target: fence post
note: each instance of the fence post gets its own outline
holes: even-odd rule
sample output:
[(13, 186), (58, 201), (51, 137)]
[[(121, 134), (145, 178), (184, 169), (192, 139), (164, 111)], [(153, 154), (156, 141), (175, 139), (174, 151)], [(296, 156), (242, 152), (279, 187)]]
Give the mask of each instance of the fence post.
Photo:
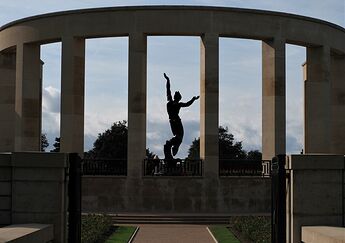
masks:
[(271, 243), (286, 243), (286, 176), (285, 165), (286, 155), (278, 155), (272, 159), (272, 166), (271, 199), (271, 204), (272, 202), (271, 209)]
[(81, 159), (77, 153), (69, 153), (69, 171), (68, 194), (69, 200), (68, 207), (68, 243), (81, 243)]

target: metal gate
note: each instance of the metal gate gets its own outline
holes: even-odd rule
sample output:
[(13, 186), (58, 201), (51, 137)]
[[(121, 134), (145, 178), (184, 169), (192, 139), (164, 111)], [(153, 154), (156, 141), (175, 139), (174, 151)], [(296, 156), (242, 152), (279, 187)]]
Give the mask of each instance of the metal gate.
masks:
[(285, 167), (286, 155), (278, 155), (272, 159), (271, 174), (271, 235), (271, 243), (286, 243), (286, 172)]
[(70, 153), (69, 156), (68, 189), (68, 243), (81, 243), (81, 177), (82, 173), (81, 166), (81, 159), (77, 153)]

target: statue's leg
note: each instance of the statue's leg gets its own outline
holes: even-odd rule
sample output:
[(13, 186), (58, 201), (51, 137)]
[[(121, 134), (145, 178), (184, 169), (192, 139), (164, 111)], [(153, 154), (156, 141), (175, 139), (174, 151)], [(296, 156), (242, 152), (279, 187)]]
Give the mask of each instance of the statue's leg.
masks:
[(167, 140), (164, 146), (164, 151), (165, 159), (173, 159), (173, 157), (171, 153), (171, 149), (172, 145), (171, 140)]
[(180, 146), (182, 142), (182, 138), (180, 137), (176, 137), (176, 142), (173, 144), (172, 149), (173, 156), (175, 156), (177, 153), (179, 149), (179, 145)]
[(182, 142), (184, 134), (184, 131), (183, 126), (181, 121), (179, 120), (176, 124), (176, 128), (175, 130), (176, 132), (172, 146), (172, 151), (174, 157), (177, 153)]
[[(172, 152), (171, 154), (171, 150), (173, 143), (173, 141), (174, 137), (171, 139), (166, 141), (165, 145), (164, 146), (164, 152), (165, 160), (169, 160), (173, 159)], [(170, 120), (170, 125), (172, 133), (175, 135), (174, 130), (175, 132), (175, 128), (173, 120)]]

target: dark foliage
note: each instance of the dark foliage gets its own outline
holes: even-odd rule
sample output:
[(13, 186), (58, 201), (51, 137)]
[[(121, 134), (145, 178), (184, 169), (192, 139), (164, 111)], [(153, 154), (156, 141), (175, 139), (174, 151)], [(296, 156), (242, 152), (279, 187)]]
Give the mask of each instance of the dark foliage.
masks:
[(46, 135), (47, 134), (41, 134), (41, 151), (44, 152), (45, 152), (45, 150), (49, 145)]
[(200, 159), (200, 141), (199, 137), (198, 139), (195, 138), (192, 143), (190, 147), (189, 146), (188, 155), (188, 159)]
[(229, 133), (227, 127), (223, 128), (225, 127), (220, 126), (219, 129), (219, 155), (220, 159), (245, 159), (246, 157), (246, 153), (242, 148), (242, 142), (236, 142), (235, 143), (233, 134)]
[(152, 153), (148, 147), (146, 150), (146, 157), (149, 159), (155, 159), (153, 158), (157, 155), (155, 154), (153, 152)]
[[(93, 145), (92, 149), (85, 153), (85, 158), (94, 159), (98, 158), (99, 159), (110, 159), (127, 160), (127, 152), (128, 130), (127, 123), (124, 119), (123, 121), (119, 121), (114, 123), (111, 127), (102, 133), (98, 134), (97, 138)], [(149, 158), (154, 158), (155, 154), (148, 149), (146, 149), (146, 156)]]
[(230, 222), (230, 227), (233, 228), (246, 238), (256, 243), (267, 243), (271, 242), (271, 226), (270, 217), (260, 216), (240, 216), (236, 217), (231, 217)]
[[(219, 141), (219, 159), (240, 159), (261, 160), (261, 153), (257, 150), (246, 152), (242, 147), (242, 142), (235, 141), (233, 134), (229, 133), (228, 128), (226, 127), (219, 126), (219, 135), (218, 133)], [(193, 140), (188, 152), (188, 159), (200, 159), (200, 138), (198, 138)]]
[(54, 149), (49, 152), (60, 152), (60, 137), (56, 137), (55, 139), (55, 143), (53, 144), (54, 148)]
[(247, 159), (250, 160), (262, 160), (262, 153), (260, 151), (256, 150), (251, 150), (253, 151), (249, 151), (247, 155)]
[(84, 215), (83, 217), (82, 215), (81, 236), (81, 242), (84, 243), (99, 243), (104, 242), (107, 237), (108, 237), (111, 230), (112, 224), (111, 218), (109, 216), (105, 215)]
[(108, 128), (105, 132), (98, 134), (98, 138), (96, 140), (93, 145), (93, 149), (87, 152), (85, 157), (89, 158), (122, 159), (127, 159), (127, 146), (128, 130), (126, 121), (118, 121), (113, 124), (109, 130)]

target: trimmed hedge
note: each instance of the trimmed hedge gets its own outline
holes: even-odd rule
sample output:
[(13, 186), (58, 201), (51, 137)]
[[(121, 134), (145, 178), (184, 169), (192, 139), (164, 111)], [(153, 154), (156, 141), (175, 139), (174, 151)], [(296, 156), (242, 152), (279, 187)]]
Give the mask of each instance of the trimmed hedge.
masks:
[(249, 216), (245, 217), (231, 217), (230, 222), (230, 226), (241, 233), (242, 235), (256, 243), (270, 243), (271, 241), (271, 221), (270, 217), (258, 216)]
[(81, 242), (84, 243), (99, 243), (104, 242), (107, 237), (111, 231), (112, 227), (112, 222), (110, 217), (105, 215), (94, 215), (90, 214), (92, 215), (84, 215), (82, 217), (81, 234)]

